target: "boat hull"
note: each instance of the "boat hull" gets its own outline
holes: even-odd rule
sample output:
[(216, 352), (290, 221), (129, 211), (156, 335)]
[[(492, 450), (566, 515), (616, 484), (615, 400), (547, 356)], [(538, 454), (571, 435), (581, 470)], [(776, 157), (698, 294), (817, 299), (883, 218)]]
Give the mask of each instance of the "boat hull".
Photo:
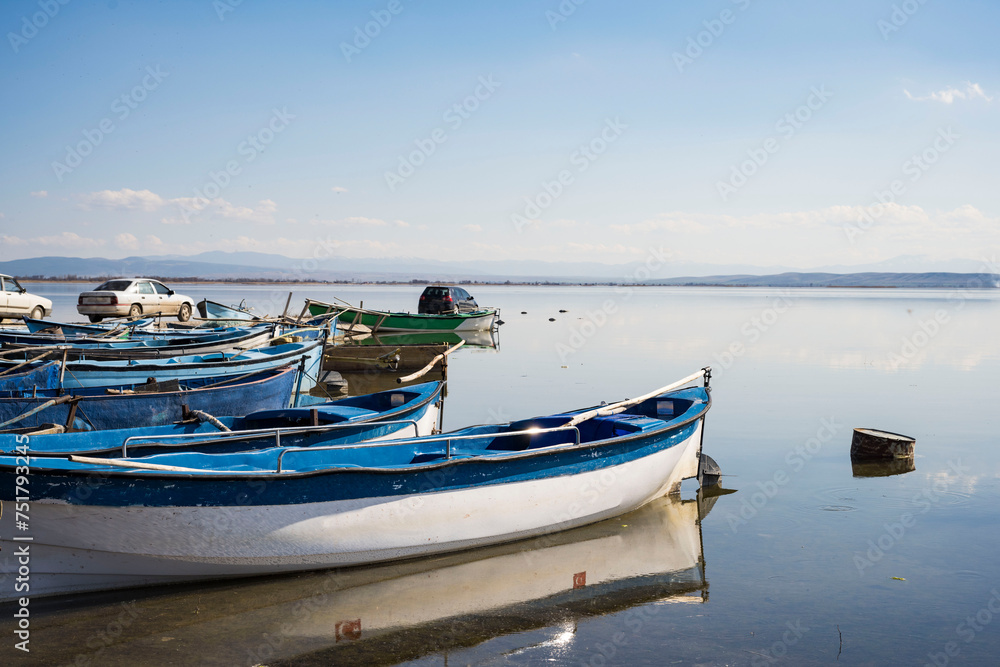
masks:
[(472, 313), (446, 314), (426, 314), (398, 313), (351, 309), (323, 303), (310, 301), (308, 308), (311, 315), (316, 316), (334, 314), (342, 331), (359, 330), (363, 331), (384, 332), (394, 331), (413, 332), (448, 331), (457, 332), (489, 331), (495, 324), (498, 312), (494, 309), (486, 309)]
[(39, 350), (47, 346), (65, 346), (57, 355), (69, 360), (140, 359), (163, 358), (253, 349), (267, 344), (276, 334), (273, 326), (239, 330), (235, 329), (224, 333), (186, 337), (177, 337), (153, 340), (147, 339), (97, 342), (91, 339), (82, 342), (53, 339), (42, 339), (37, 335), (31, 336), (0, 335), (5, 349), (26, 348), (22, 355), (7, 354), (8, 358), (29, 358), (37, 355)]
[(0, 375), (0, 392), (30, 391), (35, 388), (42, 389), (48, 389), (58, 386), (60, 364), (51, 362), (32, 366), (22, 372)]
[[(261, 410), (278, 409), (289, 406), (297, 374), (294, 367), (264, 371), (244, 381), (217, 386), (166, 392), (122, 394), (78, 394), (75, 409), (68, 402), (50, 406), (16, 423), (20, 427), (38, 426), (48, 423), (64, 424), (77, 430), (96, 430), (121, 429), (169, 424), (184, 419), (185, 408), (202, 411), (214, 416), (242, 415)], [(0, 423), (39, 407), (51, 399), (48, 395), (34, 397), (0, 398)], [(71, 411), (74, 417), (72, 423), (68, 423)]]
[(306, 374), (301, 385), (302, 391), (307, 391), (314, 386), (319, 372), (324, 340), (316, 340), (270, 347), (237, 354), (217, 353), (187, 357), (173, 357), (169, 359), (71, 361), (67, 362), (62, 386), (67, 389), (144, 383), (149, 377), (161, 381), (173, 379), (182, 380), (195, 377), (230, 377), (256, 371), (278, 368), (293, 363), (297, 364), (304, 356)]

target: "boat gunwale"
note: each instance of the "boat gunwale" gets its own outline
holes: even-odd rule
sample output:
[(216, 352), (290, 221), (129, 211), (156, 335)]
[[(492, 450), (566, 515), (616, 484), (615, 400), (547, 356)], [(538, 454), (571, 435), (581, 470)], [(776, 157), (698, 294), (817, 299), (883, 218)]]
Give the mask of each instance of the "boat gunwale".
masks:
[(350, 313), (359, 313), (366, 314), (441, 320), (448, 319), (468, 319), (472, 317), (484, 317), (497, 314), (500, 308), (487, 307), (474, 311), (463, 313), (412, 313), (404, 311), (385, 311), (355, 307), (343, 306), (310, 300), (310, 305), (315, 304), (319, 306), (328, 306), (329, 310), (323, 313), (309, 313), (314, 317), (320, 317), (326, 315), (330, 315), (338, 319), (343, 315)]
[[(242, 364), (252, 364), (269, 361), (282, 360), (286, 357), (298, 357), (313, 352), (317, 346), (325, 345), (325, 341), (320, 338), (312, 340), (271, 347), (261, 347), (238, 351), (230, 357), (227, 352), (208, 352), (200, 354), (138, 359), (82, 360), (70, 360), (67, 370), (77, 372), (103, 372), (112, 373), (124, 371), (132, 372), (161, 370), (216, 368), (222, 366), (238, 366)], [(190, 356), (200, 357), (222, 355), (220, 359), (181, 361), (173, 361)], [(286, 345), (300, 346), (299, 348), (270, 353), (263, 350), (273, 350)], [(261, 355), (244, 358), (237, 358), (245, 354), (255, 352)], [(110, 366), (109, 362), (121, 365)]]
[[(708, 400), (704, 402), (704, 409), (678, 423), (665, 422), (665, 426), (655, 431), (638, 432), (600, 440), (595, 442), (563, 443), (543, 448), (474, 456), (457, 456), (419, 464), (391, 467), (365, 467), (357, 466), (329, 467), (315, 470), (282, 472), (270, 471), (207, 471), (195, 473), (132, 469), (127, 470), (115, 469), (111, 466), (97, 466), (93, 469), (40, 469), (32, 465), (32, 475), (52, 475), (59, 476), (117, 478), (208, 480), (215, 482), (255, 479), (271, 480), (282, 479), (297, 480), (321, 475), (342, 474), (402, 474), (427, 472), (458, 465), (537, 458), (554, 454), (587, 449), (598, 449), (611, 445), (627, 445), (630, 441), (664, 435), (671, 431), (678, 431), (704, 418), (712, 405), (711, 392), (705, 387)], [(384, 446), (402, 445), (415, 439), (385, 440)], [(695, 387), (686, 387), (660, 395), (664, 396)], [(493, 425), (487, 424), (467, 427), (461, 430)], [(43, 459), (56, 457), (35, 457)], [(491, 437), (487, 433), (483, 438)]]
[[(168, 451), (172, 447), (184, 447), (207, 446), (239, 440), (241, 433), (246, 433), (245, 438), (249, 441), (260, 439), (277, 430), (281, 430), (281, 435), (306, 435), (334, 430), (338, 427), (345, 430), (351, 426), (360, 427), (384, 424), (384, 419), (359, 422), (343, 422), (318, 426), (295, 426), (235, 431), (205, 432), (194, 431), (189, 433), (127, 436), (122, 444), (99, 449), (54, 451), (50, 450), (37, 451), (29, 449), (28, 456), (40, 459), (61, 459), (76, 455), (92, 456), (121, 450), (125, 446), (139, 449), (163, 447), (164, 451), (155, 453), (177, 453)], [(439, 386), (433, 391), (429, 392), (417, 403), (407, 408), (406, 413), (420, 410), (441, 395), (445, 382), (435, 381)], [(203, 438), (210, 435), (219, 437), (194, 442), (186, 441), (173, 444), (155, 442), (131, 441), (140, 438)], [(293, 363), (278, 368), (258, 370), (253, 374), (273, 373), (277, 376), (296, 369)], [(259, 382), (275, 380), (275, 377), (264, 377), (249, 383), (228, 384), (220, 383), (224, 387), (234, 387), (243, 388)], [(123, 460), (134, 461), (154, 454), (145, 454), (140, 456), (130, 457), (126, 456)], [(15, 455), (13, 451), (0, 451), (0, 456)], [(301, 409), (318, 408), (320, 404), (310, 406), (301, 406)], [(185, 395), (196, 390), (188, 390)], [(205, 387), (199, 389), (209, 389), (214, 387)], [(171, 425), (179, 424), (184, 422), (175, 422)]]

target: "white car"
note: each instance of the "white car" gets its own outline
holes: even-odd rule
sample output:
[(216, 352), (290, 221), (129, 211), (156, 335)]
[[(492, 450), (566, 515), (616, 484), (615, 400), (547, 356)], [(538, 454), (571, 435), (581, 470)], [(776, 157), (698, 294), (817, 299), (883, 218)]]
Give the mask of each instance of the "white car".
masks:
[(127, 317), (134, 319), (147, 316), (162, 315), (176, 315), (181, 322), (189, 320), (193, 312), (194, 302), (190, 297), (176, 293), (158, 281), (144, 278), (120, 278), (107, 281), (91, 291), (84, 292), (79, 295), (77, 309), (80, 314), (88, 316), (91, 322), (99, 322), (106, 317)]
[(15, 278), (8, 275), (0, 274), (0, 320), (7, 318), (19, 318), (23, 316), (27, 316), (37, 319), (52, 315), (52, 301), (43, 297), (28, 293), (18, 282)]

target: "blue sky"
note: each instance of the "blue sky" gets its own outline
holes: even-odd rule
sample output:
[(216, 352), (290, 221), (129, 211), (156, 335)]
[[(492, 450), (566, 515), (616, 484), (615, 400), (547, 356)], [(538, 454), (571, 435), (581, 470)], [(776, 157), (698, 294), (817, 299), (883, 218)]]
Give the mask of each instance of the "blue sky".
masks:
[(0, 260), (46, 255), (115, 257), (248, 250), (306, 257), (317, 255), (620, 262), (642, 260), (656, 247), (676, 261), (808, 267), (875, 262), (909, 254), (933, 260), (995, 258), (1000, 250), (1000, 143), (997, 27), (1000, 9), (996, 2), (921, 0), (818, 3), (717, 0), (705, 3), (573, 1), (455, 3), (419, 1), (265, 3), (261, 0), (159, 2), (37, 0), (2, 4), (3, 151), (0, 160)]

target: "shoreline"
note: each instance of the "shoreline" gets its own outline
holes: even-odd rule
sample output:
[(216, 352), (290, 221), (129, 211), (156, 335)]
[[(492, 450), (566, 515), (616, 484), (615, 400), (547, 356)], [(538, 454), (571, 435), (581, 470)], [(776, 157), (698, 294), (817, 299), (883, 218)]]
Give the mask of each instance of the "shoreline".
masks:
[[(299, 286), (412, 286), (416, 287), (436, 284), (455, 285), (518, 287), (618, 287), (641, 288), (671, 287), (675, 288), (806, 289), (936, 289), (940, 290), (973, 289), (986, 291), (1000, 289), (997, 285), (957, 285), (953, 284), (937, 285), (882, 285), (770, 284), (728, 284), (707, 282), (703, 283), (663, 284), (637, 283), (602, 281), (585, 282), (541, 281), (427, 281), (423, 280), (397, 281), (315, 281), (241, 280), (198, 278), (165, 278), (145, 276), (165, 283), (191, 285), (204, 284), (208, 285)], [(94, 284), (110, 278), (85, 279), (75, 278), (68, 279), (54, 278), (17, 278), (24, 283), (63, 284)]]

